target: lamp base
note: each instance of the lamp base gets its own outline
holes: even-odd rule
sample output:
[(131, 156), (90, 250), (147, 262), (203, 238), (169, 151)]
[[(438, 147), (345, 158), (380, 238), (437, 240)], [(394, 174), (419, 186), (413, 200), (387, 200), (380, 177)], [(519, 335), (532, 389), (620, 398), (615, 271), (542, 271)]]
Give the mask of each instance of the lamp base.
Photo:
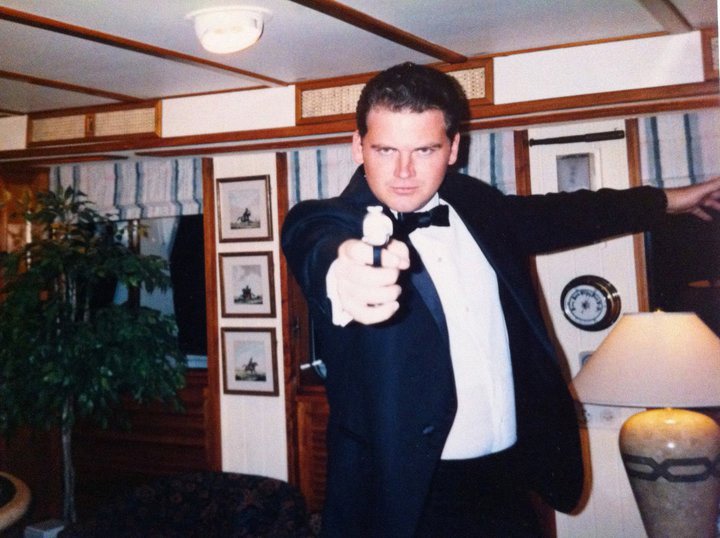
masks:
[(620, 448), (623, 460), (645, 529), (650, 538), (687, 536), (700, 537), (714, 537), (717, 531), (718, 505), (720, 501), (720, 474), (717, 467), (720, 460), (720, 427), (709, 417), (700, 413), (679, 409), (654, 409), (631, 416), (622, 427), (620, 434)]

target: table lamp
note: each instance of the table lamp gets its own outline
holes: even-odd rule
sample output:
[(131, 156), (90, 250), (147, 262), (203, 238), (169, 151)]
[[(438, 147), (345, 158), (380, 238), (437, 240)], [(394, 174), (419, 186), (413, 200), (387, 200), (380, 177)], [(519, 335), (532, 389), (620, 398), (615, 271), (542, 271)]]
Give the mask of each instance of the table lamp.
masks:
[(620, 451), (645, 529), (650, 537), (690, 536), (695, 537), (716, 536), (718, 509), (720, 498), (720, 427), (707, 415), (681, 408), (720, 407), (720, 339), (693, 313), (675, 313), (655, 312), (624, 315), (585, 364), (572, 382), (576, 399), (583, 403), (628, 407), (654, 408), (630, 416), (620, 430)]

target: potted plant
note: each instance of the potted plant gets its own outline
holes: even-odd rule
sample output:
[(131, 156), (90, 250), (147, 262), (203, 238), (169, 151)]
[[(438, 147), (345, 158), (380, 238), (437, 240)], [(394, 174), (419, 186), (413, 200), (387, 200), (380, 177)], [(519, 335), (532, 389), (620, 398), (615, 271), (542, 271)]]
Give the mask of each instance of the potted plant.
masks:
[(96, 211), (83, 193), (67, 188), (37, 194), (22, 203), (24, 220), (32, 224), (32, 241), (11, 252), (0, 254), (0, 432), (10, 434), (19, 426), (58, 428), (62, 439), (64, 502), (63, 517), (68, 523), (76, 520), (74, 493), (75, 481), (71, 447), (73, 428), (78, 420), (84, 419), (105, 427), (117, 416), (123, 397), (140, 402), (159, 400), (179, 406), (177, 392), (184, 384), (185, 357), (178, 348), (175, 318), (130, 302), (121, 305), (99, 298), (100, 291), (110, 282), (123, 284), (129, 288), (167, 289), (170, 284), (166, 261), (156, 256), (144, 256), (134, 252), (121, 241), (123, 232), (114, 221)]

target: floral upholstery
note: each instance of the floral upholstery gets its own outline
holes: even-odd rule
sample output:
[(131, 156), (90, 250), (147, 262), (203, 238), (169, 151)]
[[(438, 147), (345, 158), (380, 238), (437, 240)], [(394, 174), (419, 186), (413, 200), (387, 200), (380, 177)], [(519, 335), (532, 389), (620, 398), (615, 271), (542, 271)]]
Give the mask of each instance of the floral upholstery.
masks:
[(304, 500), (297, 489), (285, 482), (261, 476), (216, 472), (198, 472), (163, 478), (154, 483), (136, 488), (133, 493), (99, 510), (92, 520), (67, 527), (58, 535), (62, 538), (116, 537), (131, 538), (147, 538), (278, 537), (304, 538), (312, 536)]

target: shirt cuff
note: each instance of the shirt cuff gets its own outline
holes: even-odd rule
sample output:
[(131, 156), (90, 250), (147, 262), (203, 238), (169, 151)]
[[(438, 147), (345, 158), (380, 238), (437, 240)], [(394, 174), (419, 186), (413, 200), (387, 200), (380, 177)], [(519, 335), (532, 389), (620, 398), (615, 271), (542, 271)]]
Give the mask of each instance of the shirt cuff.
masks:
[(334, 325), (344, 327), (353, 320), (352, 316), (341, 307), (339, 295), (337, 288), (337, 280), (335, 270), (337, 259), (329, 267), (326, 277), (326, 286), (327, 296), (330, 301), (331, 305), (332, 321)]

